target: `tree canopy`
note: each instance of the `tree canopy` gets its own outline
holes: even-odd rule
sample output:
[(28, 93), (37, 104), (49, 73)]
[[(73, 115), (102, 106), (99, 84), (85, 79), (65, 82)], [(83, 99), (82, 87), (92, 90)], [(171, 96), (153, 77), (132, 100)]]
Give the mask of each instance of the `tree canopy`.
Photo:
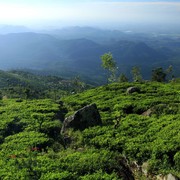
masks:
[(108, 79), (109, 82), (113, 82), (116, 81), (116, 75), (117, 67), (116, 62), (113, 57), (112, 53), (108, 52), (110, 53), (105, 53), (105, 54), (101, 56), (102, 63), (102, 67), (110, 72), (110, 75)]

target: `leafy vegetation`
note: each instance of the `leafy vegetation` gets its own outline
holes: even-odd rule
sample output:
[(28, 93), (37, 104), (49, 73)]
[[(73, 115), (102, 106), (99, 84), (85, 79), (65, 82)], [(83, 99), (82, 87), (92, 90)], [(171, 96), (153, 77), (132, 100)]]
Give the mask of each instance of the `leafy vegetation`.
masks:
[(133, 77), (133, 81), (136, 82), (141, 82), (143, 80), (142, 77), (142, 76), (140, 72), (140, 68), (136, 66), (135, 65), (132, 69), (131, 74), (132, 72)]
[[(97, 104), (101, 114), (104, 126), (102, 127), (96, 127), (87, 129), (82, 132), (83, 138), (86, 145), (100, 149), (108, 148), (111, 151), (117, 151), (127, 157), (130, 162), (135, 161), (141, 165), (145, 162), (149, 163), (148, 171), (155, 174), (160, 173), (166, 174), (166, 173), (172, 172), (179, 176), (179, 148), (180, 140), (179, 133), (180, 129), (179, 123), (180, 111), (179, 91), (180, 87), (179, 84), (171, 83), (167, 84), (147, 82), (141, 84), (135, 83), (131, 84), (129, 83), (113, 84), (90, 90), (86, 92), (72, 96), (63, 99), (69, 111), (74, 111), (82, 107), (87, 104), (94, 102)], [(140, 89), (140, 93), (135, 93), (127, 95), (126, 92), (126, 88), (133, 85)], [(150, 108), (153, 113), (149, 116), (141, 115)]]
[(29, 72), (14, 70), (10, 71), (0, 71), (0, 87), (1, 97), (3, 96), (9, 98), (16, 98), (29, 99), (50, 98), (56, 100), (58, 100), (60, 97), (68, 94), (80, 92), (92, 86), (86, 84), (78, 77), (76, 77), (72, 79), (62, 79), (61, 77), (49, 75), (37, 75)]
[(105, 54), (101, 56), (102, 66), (102, 67), (110, 72), (110, 77), (108, 79), (109, 82), (115, 82), (116, 80), (117, 66), (112, 54), (109, 52), (110, 53), (105, 53)]
[[(155, 175), (172, 173), (180, 178), (180, 133), (180, 123), (179, 119), (180, 115), (180, 84), (177, 82), (166, 83), (152, 82), (131, 83), (126, 82), (122, 83), (115, 83), (103, 86), (72, 95), (64, 96), (59, 100), (52, 99), (32, 99), (24, 97), (18, 98), (3, 98), (0, 102), (0, 177), (3, 179), (17, 180), (15, 179), (40, 179), (44, 180), (55, 179), (62, 179), (66, 180), (73, 179), (103, 179), (107, 180), (114, 179), (132, 179), (133, 175), (136, 179), (141, 179), (144, 175), (141, 173), (137, 174), (133, 166), (134, 161), (140, 166), (145, 162), (148, 163), (148, 173)], [(69, 129), (65, 137), (60, 132), (64, 118), (72, 114), (80, 108), (92, 103), (96, 103), (102, 119), (103, 125), (87, 128), (84, 131)], [(139, 88), (141, 92), (135, 92), (131, 94), (126, 93), (126, 89), (132, 86)]]

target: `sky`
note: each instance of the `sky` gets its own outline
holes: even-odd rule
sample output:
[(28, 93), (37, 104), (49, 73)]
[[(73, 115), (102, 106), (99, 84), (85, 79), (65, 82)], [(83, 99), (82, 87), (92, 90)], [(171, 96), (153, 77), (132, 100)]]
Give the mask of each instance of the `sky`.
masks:
[(101, 0), (0, 0), (0, 24), (4, 24), (23, 25), (30, 27), (52, 26), (53, 27), (58, 26), (79, 25), (90, 26), (94, 25), (98, 26), (117, 25), (121, 23), (152, 23), (157, 24), (162, 23), (170, 25), (180, 24), (179, 18), (180, 16), (180, 0), (170, 0), (172, 1), (164, 0)]

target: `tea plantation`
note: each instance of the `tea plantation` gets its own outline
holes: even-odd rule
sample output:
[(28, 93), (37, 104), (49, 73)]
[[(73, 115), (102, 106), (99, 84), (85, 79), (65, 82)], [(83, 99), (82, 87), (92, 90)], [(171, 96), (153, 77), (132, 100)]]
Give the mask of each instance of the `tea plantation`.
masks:
[[(37, 179), (44, 180), (74, 180), (78, 179), (87, 180), (101, 180), (136, 179), (138, 180), (153, 179), (159, 174), (165, 175), (171, 173), (175, 176), (180, 178), (180, 83), (176, 82), (167, 83), (147, 82), (142, 83), (115, 83), (88, 90), (81, 93), (63, 97), (57, 101), (49, 99), (36, 99), (32, 100), (24, 99), (11, 99), (5, 98), (0, 101), (0, 179), (5, 180), (14, 180), (18, 179), (27, 180)], [(70, 128), (64, 136), (60, 132), (64, 118), (69, 116), (79, 109), (92, 103), (96, 104), (101, 116), (102, 121), (102, 125), (87, 128), (81, 131)], [(140, 92), (126, 93), (127, 88), (132, 86), (137, 87)], [(145, 169), (142, 168), (146, 165)]]

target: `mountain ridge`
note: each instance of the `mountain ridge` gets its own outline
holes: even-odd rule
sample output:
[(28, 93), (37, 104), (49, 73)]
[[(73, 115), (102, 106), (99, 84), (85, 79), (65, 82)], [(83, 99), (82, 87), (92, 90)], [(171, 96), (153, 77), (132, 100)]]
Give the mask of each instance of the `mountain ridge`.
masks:
[[(162, 39), (161, 36), (155, 44), (155, 39), (148, 40), (149, 37), (137, 40), (140, 36), (130, 39), (121, 39), (117, 38), (114, 42), (113, 38), (111, 41), (104, 43), (97, 42), (96, 39), (88, 39), (81, 34), (82, 28), (79, 33), (82, 37), (74, 39), (60, 39), (56, 36), (49, 34), (29, 32), (19, 33), (12, 33), (4, 35), (0, 35), (0, 69), (9, 69), (24, 68), (48, 71), (58, 71), (62, 76), (66, 77), (68, 71), (73, 73), (71, 74), (79, 74), (83, 76), (94, 77), (99, 76), (103, 77), (104, 72), (101, 66), (100, 56), (107, 52), (112, 52), (121, 73), (128, 73), (133, 66), (141, 66), (142, 72), (149, 72), (144, 74), (145, 78), (150, 78), (150, 69), (154, 68), (157, 63), (160, 66), (169, 66), (176, 60), (176, 74), (179, 76), (177, 69), (180, 68), (180, 63), (178, 63), (178, 58), (180, 57), (178, 40), (168, 40), (170, 43), (167, 47), (167, 39)], [(103, 33), (106, 34), (107, 30)], [(131, 37), (136, 37), (136, 35)], [(93, 29), (94, 32), (96, 29)]]

